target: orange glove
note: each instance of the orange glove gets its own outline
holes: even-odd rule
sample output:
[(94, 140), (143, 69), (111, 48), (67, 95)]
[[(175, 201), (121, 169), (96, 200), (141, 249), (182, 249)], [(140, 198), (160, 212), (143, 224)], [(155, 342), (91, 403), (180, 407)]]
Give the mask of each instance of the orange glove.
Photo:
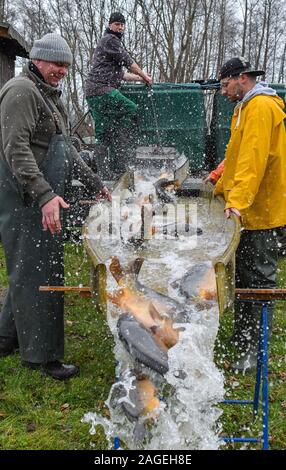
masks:
[(211, 181), (214, 185), (222, 175), (224, 170), (224, 159), (217, 167), (217, 168), (210, 173), (208, 179), (209, 177)]

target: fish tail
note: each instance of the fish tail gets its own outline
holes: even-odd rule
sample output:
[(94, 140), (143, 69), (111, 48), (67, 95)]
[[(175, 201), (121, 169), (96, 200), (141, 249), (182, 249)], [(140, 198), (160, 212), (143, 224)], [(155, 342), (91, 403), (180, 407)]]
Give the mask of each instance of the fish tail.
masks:
[(134, 444), (138, 445), (142, 444), (146, 436), (146, 426), (144, 422), (139, 422), (139, 421), (135, 424), (134, 428), (133, 433)]
[(135, 260), (128, 264), (128, 265), (125, 271), (126, 274), (133, 274), (136, 280), (138, 280), (137, 279), (143, 263), (145, 258), (139, 257), (135, 259)]
[(130, 277), (134, 277), (136, 281), (140, 271), (140, 270), (144, 261), (144, 258), (140, 257), (137, 258), (126, 266), (127, 267), (122, 267), (120, 261), (118, 257), (114, 256), (110, 264), (110, 271), (113, 276), (118, 283), (126, 276)]

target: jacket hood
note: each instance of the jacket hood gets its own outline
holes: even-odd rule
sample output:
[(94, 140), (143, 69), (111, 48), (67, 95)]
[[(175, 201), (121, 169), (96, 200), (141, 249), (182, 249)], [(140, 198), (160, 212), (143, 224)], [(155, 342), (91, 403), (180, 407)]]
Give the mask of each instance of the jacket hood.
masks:
[(269, 87), (267, 83), (262, 81), (257, 83), (256, 84), (251, 90), (250, 90), (246, 93), (241, 101), (239, 101), (238, 105), (239, 105), (248, 101), (254, 97), (258, 95), (277, 96), (276, 92), (273, 88)]
[[(267, 82), (260, 81), (262, 82), (257, 83), (253, 88), (246, 93), (242, 100), (238, 102), (235, 108), (234, 113), (238, 113), (238, 117), (237, 122), (235, 127), (238, 129), (240, 122), (241, 111), (245, 104), (255, 97), (262, 95), (271, 97), (275, 102), (279, 108), (283, 111), (285, 106), (283, 99), (279, 97), (274, 89), (268, 86)], [(277, 115), (277, 122), (281, 121), (286, 117), (281, 114), (279, 118)]]

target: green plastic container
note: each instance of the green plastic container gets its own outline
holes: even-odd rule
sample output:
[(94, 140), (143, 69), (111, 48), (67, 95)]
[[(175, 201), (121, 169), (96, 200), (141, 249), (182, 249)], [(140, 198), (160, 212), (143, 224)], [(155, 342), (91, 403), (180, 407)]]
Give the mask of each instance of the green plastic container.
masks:
[(184, 153), (188, 159), (191, 173), (197, 173), (203, 168), (204, 164), (205, 140), (206, 130), (204, 101), (203, 92), (199, 84), (180, 84), (163, 83), (159, 84), (154, 84), (151, 88), (144, 85), (125, 85), (121, 87), (120, 91), (139, 106), (139, 124), (140, 132), (138, 146), (159, 145), (169, 147), (175, 147), (180, 154)]
[[(214, 103), (212, 125), (212, 140), (214, 144), (215, 150), (214, 154), (215, 156), (214, 162), (214, 167), (218, 165), (224, 158), (226, 148), (230, 135), (230, 127), (231, 119), (235, 105), (235, 104), (229, 102), (227, 98), (221, 95), (220, 91), (217, 91), (214, 98)], [(270, 84), (269, 86), (276, 90), (277, 93), (284, 101), (286, 104), (286, 84)]]
[(269, 86), (273, 88), (277, 93), (284, 101), (285, 105), (286, 103), (286, 85), (284, 84), (270, 84)]
[(221, 95), (219, 89), (215, 94), (213, 108), (213, 114), (211, 130), (213, 143), (214, 143), (214, 154), (215, 156), (213, 164), (213, 169), (223, 160), (227, 144), (229, 140), (230, 134), (230, 127), (231, 119), (235, 105), (235, 104), (229, 102), (227, 98)]

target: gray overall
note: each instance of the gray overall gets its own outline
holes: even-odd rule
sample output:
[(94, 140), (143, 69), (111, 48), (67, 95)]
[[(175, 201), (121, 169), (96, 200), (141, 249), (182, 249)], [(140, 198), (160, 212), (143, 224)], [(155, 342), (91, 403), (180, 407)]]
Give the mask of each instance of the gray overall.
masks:
[[(64, 354), (64, 323), (63, 319), (64, 301), (62, 293), (48, 292), (39, 292), (39, 285), (63, 285), (64, 278), (62, 234), (51, 235), (50, 231), (43, 231), (42, 224), (42, 213), (36, 202), (31, 199), (29, 195), (25, 194), (8, 166), (1, 160), (0, 165), (0, 228), (1, 240), (4, 248), (8, 274), (9, 286), (0, 317), (0, 336), (18, 337), (21, 360), (36, 363), (43, 363), (62, 359)], [(60, 134), (56, 134), (51, 139), (47, 154), (40, 166), (40, 170), (56, 194), (64, 198), (66, 183), (71, 177), (70, 145), (66, 137)]]
[[(240, 242), (236, 252), (236, 288), (276, 288), (277, 267), (279, 251), (278, 242), (277, 238), (282, 229), (278, 227), (274, 229), (258, 230), (242, 230), (241, 235)], [(249, 302), (243, 302), (236, 299), (235, 304), (234, 338), (238, 343), (238, 350), (243, 351), (251, 349), (256, 352), (258, 343), (261, 311), (261, 303)], [(268, 303), (269, 319), (269, 335), (271, 332), (272, 317), (275, 305), (273, 301)]]

